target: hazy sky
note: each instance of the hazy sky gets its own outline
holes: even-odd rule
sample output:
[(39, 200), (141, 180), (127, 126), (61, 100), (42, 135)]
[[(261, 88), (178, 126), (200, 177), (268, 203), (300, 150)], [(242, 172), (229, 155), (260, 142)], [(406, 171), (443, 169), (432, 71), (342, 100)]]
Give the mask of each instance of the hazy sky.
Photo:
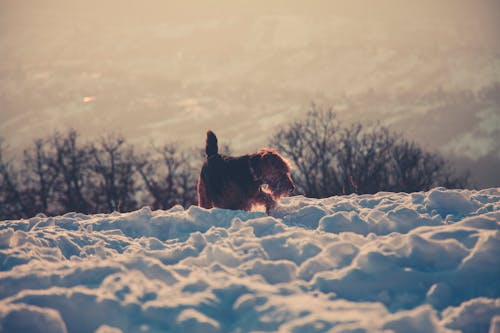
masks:
[(14, 150), (20, 150), (35, 138), (49, 135), (56, 129), (77, 128), (87, 139), (110, 132), (119, 132), (135, 143), (178, 141), (188, 146), (202, 145), (206, 129), (212, 128), (238, 152), (245, 152), (266, 144), (274, 129), (304, 114), (311, 101), (333, 106), (345, 121), (379, 120), (429, 149), (438, 150), (473, 168), (481, 186), (500, 185), (496, 172), (500, 159), (500, 73), (500, 1), (291, 1), (34, 1), (0, 0), (0, 133)]

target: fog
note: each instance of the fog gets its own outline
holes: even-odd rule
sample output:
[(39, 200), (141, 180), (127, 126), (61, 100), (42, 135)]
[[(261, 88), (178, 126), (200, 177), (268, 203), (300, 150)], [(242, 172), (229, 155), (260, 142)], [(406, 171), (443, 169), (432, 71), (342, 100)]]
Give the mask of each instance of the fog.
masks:
[(136, 145), (175, 141), (188, 147), (203, 145), (205, 131), (210, 128), (238, 154), (263, 146), (278, 127), (305, 114), (311, 102), (332, 106), (345, 121), (379, 121), (429, 149), (438, 151), (457, 162), (457, 168), (471, 167), (474, 185), (479, 187), (500, 186), (498, 171), (500, 163), (500, 1), (490, 1), (243, 1), (29, 1), (0, 0), (0, 135), (9, 144), (11, 152), (20, 151), (36, 138), (50, 135), (55, 130), (77, 129), (86, 140), (108, 133), (120, 133)]

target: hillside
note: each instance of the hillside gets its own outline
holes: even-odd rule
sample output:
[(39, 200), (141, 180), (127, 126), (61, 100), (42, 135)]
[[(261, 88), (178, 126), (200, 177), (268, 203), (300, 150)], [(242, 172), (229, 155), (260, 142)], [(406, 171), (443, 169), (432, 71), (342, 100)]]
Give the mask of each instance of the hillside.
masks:
[(322, 199), (298, 197), (283, 198), (269, 217), (260, 212), (247, 212), (216, 209), (206, 210), (193, 206), (185, 210), (180, 205), (166, 211), (153, 211), (147, 207), (134, 212), (93, 215), (71, 213), (55, 217), (36, 216), (28, 220), (0, 221), (0, 332), (275, 332), (340, 332), (392, 330), (396, 332), (498, 332), (500, 328), (500, 227), (500, 188), (472, 191), (437, 188), (428, 192), (341, 196)]

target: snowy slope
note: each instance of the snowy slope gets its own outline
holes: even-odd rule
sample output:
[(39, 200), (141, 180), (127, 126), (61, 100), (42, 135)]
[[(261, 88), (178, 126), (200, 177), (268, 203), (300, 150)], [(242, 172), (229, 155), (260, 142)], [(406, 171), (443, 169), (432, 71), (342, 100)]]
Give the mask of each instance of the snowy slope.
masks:
[(26, 220), (0, 222), (0, 332), (7, 332), (285, 332), (375, 332), (386, 330), (400, 332), (446, 332), (456, 330), (467, 332), (500, 332), (500, 189), (473, 191), (446, 190), (439, 188), (426, 193), (379, 193), (375, 195), (344, 196), (318, 200), (301, 197), (284, 198), (270, 218), (263, 213), (175, 207), (167, 211), (152, 211), (148, 208), (129, 213), (90, 216), (74, 213), (56, 217), (39, 216)]

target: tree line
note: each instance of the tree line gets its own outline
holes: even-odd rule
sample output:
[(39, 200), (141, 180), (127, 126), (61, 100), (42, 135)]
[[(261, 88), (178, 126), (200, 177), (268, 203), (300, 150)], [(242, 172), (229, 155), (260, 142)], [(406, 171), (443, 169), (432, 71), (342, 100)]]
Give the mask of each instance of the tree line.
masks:
[(161, 147), (154, 147), (148, 151), (139, 152), (121, 136), (108, 136), (91, 143), (81, 143), (78, 134), (74, 129), (65, 134), (56, 133), (48, 138), (35, 140), (33, 145), (23, 151), (23, 157), (19, 162), (5, 159), (3, 145), (0, 144), (0, 219), (26, 218), (41, 213), (48, 215), (59, 215), (68, 212), (80, 212), (84, 214), (132, 211), (144, 205), (148, 205), (155, 209), (167, 209), (177, 204), (187, 206), (196, 202), (196, 179), (198, 170), (195, 166), (197, 159), (191, 159), (187, 151), (181, 151), (175, 144), (167, 144)]
[[(59, 215), (69, 212), (78, 212), (87, 214), (131, 211), (148, 204), (154, 209), (167, 209), (177, 204), (188, 206), (197, 203), (196, 192), (196, 182), (203, 159), (202, 149), (182, 149), (177, 145), (170, 143), (139, 151), (122, 136), (110, 135), (89, 143), (82, 143), (76, 130), (69, 130), (66, 134), (56, 133), (48, 137), (35, 140), (32, 145), (24, 150), (21, 158), (14, 161), (6, 158), (4, 144), (0, 141), (0, 220), (32, 217), (40, 212), (46, 215)], [(360, 122), (348, 125), (342, 123), (331, 109), (312, 105), (306, 116), (279, 129), (270, 139), (270, 146), (276, 149), (292, 162), (293, 168), (292, 174), (300, 194), (317, 198), (354, 193), (375, 193), (379, 191), (408, 192), (427, 190), (435, 186), (458, 188), (468, 186), (468, 175), (457, 175), (449, 163), (436, 153), (426, 152), (414, 143), (382, 126)]]

